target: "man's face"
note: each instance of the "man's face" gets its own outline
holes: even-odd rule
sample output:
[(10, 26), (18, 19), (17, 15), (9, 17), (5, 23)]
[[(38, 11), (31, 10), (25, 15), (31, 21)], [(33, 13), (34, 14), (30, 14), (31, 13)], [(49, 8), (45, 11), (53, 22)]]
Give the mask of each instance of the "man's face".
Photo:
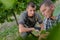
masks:
[(37, 9), (30, 6), (27, 8), (28, 16), (30, 17), (34, 16), (34, 14), (36, 10)]
[(41, 5), (40, 10), (41, 11), (43, 16), (46, 16), (44, 17), (49, 18), (51, 16), (53, 11), (51, 7), (47, 6), (46, 7), (43, 3), (43, 5)]

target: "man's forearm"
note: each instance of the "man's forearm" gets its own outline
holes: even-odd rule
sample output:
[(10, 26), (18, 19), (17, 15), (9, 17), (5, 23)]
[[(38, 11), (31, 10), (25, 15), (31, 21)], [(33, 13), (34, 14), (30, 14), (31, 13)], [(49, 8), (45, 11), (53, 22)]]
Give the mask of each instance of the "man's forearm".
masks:
[(33, 28), (27, 28), (23, 26), (25, 25), (19, 24), (19, 31), (20, 33), (25, 32), (29, 32), (33, 30), (35, 29)]
[(35, 29), (33, 28), (25, 28), (18, 30), (22, 33), (23, 32), (29, 32)]

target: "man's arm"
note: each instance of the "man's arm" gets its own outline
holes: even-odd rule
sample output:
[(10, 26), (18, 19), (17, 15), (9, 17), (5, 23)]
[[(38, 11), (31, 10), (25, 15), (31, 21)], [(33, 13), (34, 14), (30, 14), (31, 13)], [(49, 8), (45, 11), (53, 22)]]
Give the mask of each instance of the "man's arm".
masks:
[(19, 24), (19, 31), (20, 33), (24, 32), (28, 32), (34, 30), (34, 28), (26, 28), (21, 24)]
[(37, 15), (38, 21), (40, 25), (42, 31), (43, 29), (44, 31), (44, 27), (43, 20), (42, 20), (40, 15), (38, 13)]

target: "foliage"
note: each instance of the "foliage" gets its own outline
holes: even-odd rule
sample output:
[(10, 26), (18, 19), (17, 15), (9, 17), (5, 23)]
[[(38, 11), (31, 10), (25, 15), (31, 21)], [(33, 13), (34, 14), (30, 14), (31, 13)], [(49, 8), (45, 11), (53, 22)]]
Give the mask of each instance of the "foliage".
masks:
[(53, 26), (53, 28), (50, 32), (50, 34), (47, 38), (47, 40), (60, 40), (60, 23), (59, 23), (55, 26)]
[(60, 5), (59, 5), (55, 7), (54, 16), (56, 16), (60, 14)]

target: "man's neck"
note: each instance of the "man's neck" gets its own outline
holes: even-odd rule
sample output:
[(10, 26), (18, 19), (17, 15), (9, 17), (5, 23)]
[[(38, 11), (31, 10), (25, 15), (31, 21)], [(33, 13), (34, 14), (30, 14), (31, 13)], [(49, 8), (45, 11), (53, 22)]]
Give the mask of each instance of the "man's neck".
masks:
[[(53, 20), (57, 18), (54, 16), (50, 16), (52, 17), (48, 17)], [(48, 18), (47, 17), (47, 19), (48, 19)]]
[(51, 17), (53, 20), (57, 18), (55, 16), (51, 16)]

